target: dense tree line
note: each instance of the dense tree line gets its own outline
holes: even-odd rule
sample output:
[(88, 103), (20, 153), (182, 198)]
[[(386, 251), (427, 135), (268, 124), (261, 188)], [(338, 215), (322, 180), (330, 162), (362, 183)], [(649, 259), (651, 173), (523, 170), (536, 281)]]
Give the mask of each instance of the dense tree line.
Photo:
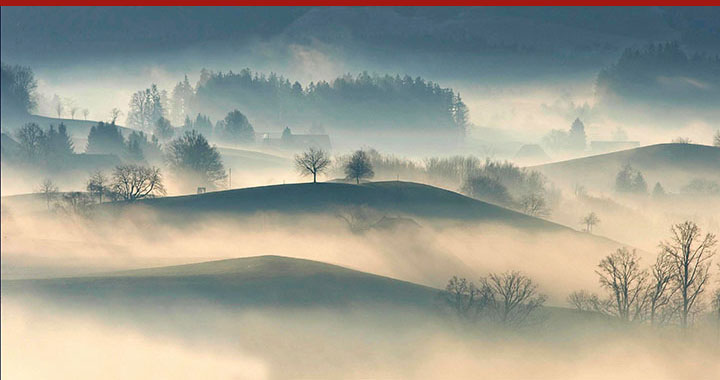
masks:
[[(655, 99), (668, 99), (668, 104), (679, 105), (713, 105), (720, 95), (720, 56), (711, 56), (699, 53), (688, 55), (676, 41), (666, 43), (650, 44), (642, 48), (629, 48), (625, 50), (617, 62), (608, 68), (601, 71), (597, 78), (597, 91), (602, 98), (610, 99), (617, 95), (628, 97)], [(674, 80), (682, 81), (673, 86), (666, 86), (662, 83)]]
[[(441, 88), (438, 84), (417, 78), (362, 73), (356, 76), (345, 75), (330, 82), (312, 82), (305, 86), (273, 73), (267, 76), (244, 68), (239, 73), (202, 71), (200, 80), (194, 92), (189, 89), (186, 81), (178, 83), (173, 92), (172, 104), (183, 104), (173, 109), (184, 109), (186, 113), (181, 119), (190, 114), (187, 110), (189, 104), (191, 110), (216, 114), (239, 105), (245, 110), (252, 111), (252, 117), (276, 124), (306, 122), (316, 122), (341, 127), (369, 129), (388, 126), (404, 128), (455, 131), (464, 131), (468, 123), (467, 108), (459, 95), (447, 88)], [(174, 115), (175, 120), (181, 117)]]

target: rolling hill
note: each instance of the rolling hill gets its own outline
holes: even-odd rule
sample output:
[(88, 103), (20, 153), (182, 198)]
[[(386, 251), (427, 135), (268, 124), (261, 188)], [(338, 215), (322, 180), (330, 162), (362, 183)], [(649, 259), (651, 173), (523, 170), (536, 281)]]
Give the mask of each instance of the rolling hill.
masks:
[(241, 167), (247, 169), (285, 169), (293, 165), (292, 164), (291, 160), (280, 156), (257, 151), (218, 146), (217, 148), (222, 157), (223, 162), (226, 167)]
[[(306, 183), (257, 187), (214, 192), (203, 194), (149, 199), (136, 202), (136, 204), (148, 207), (160, 212), (183, 213), (190, 216), (194, 213), (239, 214), (251, 214), (261, 212), (272, 212), (290, 214), (299, 214), (332, 213), (352, 207), (366, 207), (397, 216), (407, 216), (416, 218), (467, 221), (488, 221), (497, 222), (520, 228), (544, 230), (566, 230), (563, 226), (470, 198), (454, 192), (418, 183), (395, 181), (369, 182), (358, 185), (341, 183)], [(119, 207), (126, 207), (125, 203), (107, 204), (108, 209)]]
[(437, 300), (438, 290), (415, 284), (315, 261), (276, 256), (258, 256), (245, 258), (223, 260), (184, 265), (144, 269), (78, 277), (26, 280), (3, 280), (2, 285), (2, 294), (33, 294), (67, 298), (79, 302), (131, 302), (135, 304), (152, 304), (156, 302), (192, 302), (196, 301), (231, 307), (264, 306), (276, 307), (291, 306), (315, 306), (338, 307), (362, 304), (391, 304), (395, 306), (419, 307), (423, 308), (432, 307)]
[(650, 188), (654, 183), (659, 181), (667, 189), (676, 190), (696, 178), (704, 178), (720, 182), (720, 148), (703, 145), (667, 143), (647, 146), (604, 154), (535, 166), (530, 168), (541, 172), (550, 178), (553, 182), (565, 184), (571, 186), (579, 184), (601, 190), (613, 190), (616, 175), (624, 165), (629, 164), (634, 168), (642, 172)]

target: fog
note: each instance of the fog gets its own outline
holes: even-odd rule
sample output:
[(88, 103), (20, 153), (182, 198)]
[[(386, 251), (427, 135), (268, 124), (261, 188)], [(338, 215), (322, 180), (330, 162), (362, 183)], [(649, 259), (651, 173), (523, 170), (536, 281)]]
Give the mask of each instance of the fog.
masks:
[[(25, 379), (169, 378), (268, 379), (307, 378), (502, 379), (714, 379), (720, 371), (720, 269), (716, 237), (720, 235), (720, 103), (718, 9), (674, 7), (593, 8), (589, 7), (252, 7), (2, 7), (2, 132), (1, 183), (2, 377)], [(697, 261), (689, 284), (680, 272), (682, 250)]]
[[(187, 53), (164, 62), (141, 63), (136, 60), (123, 64), (111, 62), (97, 64), (83, 63), (69, 67), (38, 69), (39, 115), (56, 116), (50, 101), (53, 95), (57, 94), (90, 111), (89, 120), (108, 120), (112, 108), (119, 108), (123, 113), (121, 124), (128, 113), (128, 103), (133, 93), (153, 83), (169, 92), (186, 74), (193, 85), (198, 81), (201, 69), (237, 72), (247, 67), (267, 75), (273, 72), (305, 85), (322, 80), (329, 81), (348, 73), (355, 75), (365, 70), (377, 74), (423, 76), (459, 91), (468, 107), (471, 125), (467, 134), (479, 143), (469, 143), (460, 151), (478, 154), (487, 142), (491, 142), (497, 158), (512, 159), (520, 145), (528, 143), (541, 143), (542, 137), (554, 129), (567, 129), (575, 118), (579, 117), (585, 122), (588, 140), (612, 141), (614, 132), (623, 128), (629, 139), (644, 145), (668, 142), (680, 136), (699, 143), (710, 142), (716, 129), (713, 120), (719, 116), (714, 108), (691, 109), (667, 108), (661, 103), (638, 104), (629, 109), (615, 105), (601, 105), (595, 90), (597, 71), (584, 71), (571, 75), (546, 76), (536, 79), (515, 79), (499, 82), (483, 77), (436, 79), (421, 71), (409, 71), (401, 68), (365, 65), (339, 57), (311, 46), (290, 45), (281, 47), (263, 45), (247, 49), (254, 53), (234, 53), (243, 55), (217, 58), (217, 64), (205, 58), (216, 53)], [(423, 142), (423, 135), (412, 136), (418, 142), (413, 150), (400, 141), (389, 143), (393, 138), (388, 130), (383, 136), (357, 135), (328, 126), (333, 144), (340, 150), (350, 149), (359, 143), (415, 156), (431, 153), (432, 145)], [(257, 51), (263, 52), (280, 50), (281, 60), (271, 53), (272, 60), (257, 62)], [(255, 125), (259, 120), (252, 109), (240, 108)], [(555, 152), (550, 158), (561, 160), (574, 156)], [(264, 129), (279, 133), (283, 125), (267, 125)], [(302, 130), (306, 128), (289, 121), (283, 124)], [(184, 63), (181, 68), (173, 67), (178, 60)]]
[(562, 330), (547, 326), (534, 333), (496, 332), (475, 333), (471, 326), (453, 327), (435, 319), (393, 315), (393, 310), (384, 310), (383, 317), (352, 311), (293, 310), (291, 316), (273, 309), (235, 312), (207, 307), (166, 307), (161, 315), (120, 305), (101, 310), (84, 308), (69, 310), (60, 306), (27, 302), (4, 296), (2, 300), (3, 350), (3, 375), (15, 378), (39, 378), (61, 374), (76, 378), (151, 378), (170, 376), (177, 378), (208, 377), (242, 379), (265, 379), (294, 377), (397, 378), (429, 379), (447, 377), (474, 378), (479, 375), (506, 379), (567, 377), (581, 379), (615, 378), (620, 379), (652, 378), (657, 379), (712, 379), (719, 369), (717, 361), (717, 344), (708, 336), (697, 335), (691, 341), (681, 340), (673, 331), (659, 335), (656, 331), (631, 331), (621, 328), (574, 329), (566, 325)]
[[(389, 230), (374, 229), (361, 234), (352, 232), (346, 222), (337, 215), (286, 216), (282, 214), (266, 213), (244, 217), (229, 217), (222, 215), (184, 214), (182, 218), (139, 208), (123, 212), (118, 219), (64, 217), (59, 220), (39, 214), (23, 215), (6, 208), (9, 217), (3, 219), (3, 275), (7, 277), (50, 277), (75, 273), (100, 273), (114, 270), (189, 263), (269, 254), (309, 259), (345, 266), (349, 268), (441, 288), (454, 273), (477, 279), (492, 271), (523, 270), (544, 284), (543, 291), (552, 295), (553, 304), (563, 305), (569, 289), (596, 287), (592, 269), (596, 262), (619, 244), (608, 240), (592, 240), (576, 232), (534, 233), (499, 225), (425, 220), (418, 219), (419, 229), (409, 227)], [(576, 267), (573, 275), (557, 279), (554, 273), (544, 270), (548, 266), (565, 273)], [(383, 214), (379, 212), (371, 218), (380, 219)]]

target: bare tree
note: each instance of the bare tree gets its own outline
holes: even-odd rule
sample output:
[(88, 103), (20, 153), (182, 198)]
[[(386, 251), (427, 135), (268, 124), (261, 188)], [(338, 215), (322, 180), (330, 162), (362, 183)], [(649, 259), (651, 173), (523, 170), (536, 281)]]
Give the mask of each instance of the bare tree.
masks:
[(673, 284), (674, 276), (673, 266), (669, 256), (665, 252), (661, 252), (658, 256), (655, 263), (650, 268), (649, 282), (646, 288), (646, 294), (648, 318), (652, 325), (665, 324), (675, 312), (672, 301), (677, 289)]
[(113, 108), (110, 113), (111, 120), (109, 121), (113, 124), (115, 124), (116, 120), (121, 116), (122, 112), (121, 110), (117, 108)]
[(576, 291), (570, 294), (567, 299), (567, 302), (574, 307), (579, 311), (601, 311), (601, 302), (596, 294), (592, 294), (584, 290)]
[(694, 222), (688, 221), (672, 226), (672, 236), (670, 241), (662, 242), (661, 247), (664, 253), (668, 255), (672, 268), (674, 278), (680, 298), (680, 322), (682, 328), (687, 328), (690, 323), (689, 319), (700, 307), (699, 299), (706, 287), (709, 276), (710, 261), (715, 253), (714, 248), (717, 242), (715, 235), (708, 233), (703, 237), (699, 228)]
[(594, 212), (590, 212), (587, 216), (583, 218), (581, 222), (585, 227), (585, 232), (592, 233), (592, 230), (594, 226), (600, 223), (600, 219), (598, 217)]
[(150, 168), (132, 164), (117, 166), (114, 171), (112, 177), (111, 189), (115, 193), (122, 199), (128, 201), (132, 201), (144, 198), (153, 197), (159, 194), (165, 194), (165, 191), (159, 169), (155, 167)]
[(487, 293), (465, 278), (460, 278), (453, 276), (449, 281), (445, 290), (445, 298), (447, 303), (460, 319), (471, 320), (476, 318), (487, 301)]
[(70, 109), (71, 119), (75, 120), (74, 119), (74, 117), (77, 112), (79, 109), (79, 107), (75, 106), (71, 106)]
[(713, 145), (716, 147), (720, 147), (720, 130), (717, 130), (715, 134), (713, 140)]
[(88, 213), (91, 200), (87, 193), (79, 192), (69, 192), (62, 195), (61, 202), (56, 203), (57, 210), (62, 211), (68, 214), (85, 215)]
[(44, 148), (46, 147), (47, 135), (36, 123), (25, 123), (15, 134), (15, 135), (20, 146), (20, 149), (26, 159), (33, 162), (39, 160), (43, 154)]
[(109, 192), (109, 183), (108, 179), (102, 171), (98, 170), (91, 174), (88, 180), (86, 188), (90, 194), (98, 199), (98, 203), (103, 203), (103, 196)]
[(523, 211), (525, 214), (533, 216), (542, 217), (549, 215), (549, 209), (546, 202), (545, 197), (541, 194), (536, 193), (532, 193), (527, 195), (522, 198), (520, 203)]
[(518, 325), (524, 323), (532, 313), (543, 305), (546, 299), (544, 295), (538, 294), (537, 289), (537, 285), (529, 278), (516, 271), (499, 274), (490, 274), (488, 277), (481, 280), (482, 286), (490, 293), (490, 300), (489, 304), (499, 321), (507, 325)]
[(50, 210), (50, 202), (57, 196), (59, 189), (51, 179), (45, 178), (41, 183), (39, 188), (39, 192), (42, 193), (46, 201), (47, 209)]
[(670, 142), (677, 144), (689, 144), (691, 143), (691, 139), (688, 137), (684, 137), (680, 136), (675, 138)]
[(642, 318), (645, 304), (645, 284), (647, 277), (647, 272), (641, 269), (640, 270), (639, 259), (634, 249), (631, 253), (627, 248), (623, 247), (618, 249), (614, 254), (608, 256), (602, 260), (598, 266), (600, 270), (595, 272), (599, 275), (601, 286), (609, 290), (612, 301), (612, 305), (611, 312), (620, 319), (624, 321), (635, 321)]
[(359, 150), (354, 153), (346, 164), (344, 169), (347, 179), (355, 179), (357, 184), (359, 184), (360, 180), (364, 178), (373, 178), (374, 173), (370, 159), (366, 152)]
[(89, 110), (86, 108), (82, 110), (82, 115), (83, 113), (84, 120), (87, 120), (89, 114)]
[(64, 110), (64, 106), (61, 101), (58, 101), (55, 105), (55, 110), (57, 114), (58, 118), (60, 118)]
[(317, 183), (317, 175), (324, 172), (328, 168), (330, 161), (325, 151), (311, 147), (308, 150), (299, 155), (295, 155), (295, 166), (302, 175), (313, 175), (313, 183)]

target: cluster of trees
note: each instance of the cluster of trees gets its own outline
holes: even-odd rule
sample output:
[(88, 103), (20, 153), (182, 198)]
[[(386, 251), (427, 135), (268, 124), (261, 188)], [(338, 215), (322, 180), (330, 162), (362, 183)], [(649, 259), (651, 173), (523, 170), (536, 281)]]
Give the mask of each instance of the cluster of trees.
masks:
[(630, 164), (626, 164), (616, 175), (615, 190), (620, 193), (646, 194), (648, 190), (648, 187), (643, 175), (639, 170), (635, 170)]
[[(158, 89), (157, 85), (153, 84), (148, 88), (134, 93), (131, 97), (127, 119), (127, 125), (132, 128), (152, 134), (162, 142), (170, 141), (176, 134), (177, 129), (174, 125), (180, 126), (181, 132), (197, 131), (207, 138), (211, 137), (233, 143), (247, 143), (255, 141), (255, 131), (245, 114), (236, 109), (227, 113), (224, 119), (218, 120), (214, 126), (208, 116), (198, 112), (194, 120), (190, 117), (192, 104), (195, 94), (192, 86), (185, 75), (184, 81), (178, 83), (172, 92), (172, 97), (168, 100), (167, 91)], [(114, 120), (119, 115), (114, 115)]]
[[(433, 157), (419, 163), (408, 159), (382, 154), (373, 149), (363, 151), (363, 160), (368, 162), (374, 174), (388, 178), (401, 178), (437, 184), (446, 187), (459, 187), (461, 191), (467, 195), (535, 216), (547, 216), (560, 199), (560, 193), (541, 173), (518, 167), (511, 163), (488, 160), (483, 161), (473, 156)], [(335, 161), (341, 164), (330, 169), (334, 172), (345, 172), (345, 163), (351, 161), (352, 156), (340, 156)]]
[[(483, 165), (469, 170), (461, 188), (462, 192), (472, 197), (514, 209), (533, 216), (547, 216), (551, 211), (552, 206), (559, 198), (558, 191), (548, 186), (546, 178), (539, 172), (520, 168), (509, 162), (502, 162), (492, 161), (488, 159)], [(467, 168), (463, 165), (463, 169)]]
[(57, 129), (52, 125), (46, 130), (41, 129), (36, 123), (26, 123), (14, 134), (20, 147), (20, 155), (24, 162), (31, 164), (52, 166), (64, 157), (74, 153), (74, 147), (66, 128), (66, 126), (61, 122)]
[(477, 285), (465, 278), (451, 277), (445, 289), (445, 300), (450, 309), (460, 320), (468, 322), (487, 321), (498, 322), (505, 326), (518, 327), (530, 322), (542, 307), (547, 297), (537, 292), (538, 285), (517, 270), (500, 274), (492, 274), (480, 279)]
[[(295, 156), (295, 166), (302, 175), (313, 175), (313, 183), (317, 183), (317, 175), (325, 172), (330, 168), (331, 161), (326, 152), (321, 149), (311, 147), (305, 152)], [(346, 160), (341, 159), (346, 180), (354, 180), (358, 185), (362, 179), (374, 177), (373, 166), (367, 153), (362, 150), (357, 150)]]
[[(185, 182), (200, 186), (214, 188), (222, 187), (225, 176), (225, 172), (220, 155), (216, 148), (210, 145), (203, 135), (194, 130), (187, 131), (182, 135), (162, 145), (155, 134), (149, 136), (141, 131), (132, 131), (125, 140), (117, 126), (113, 123), (105, 123), (101, 122), (91, 128), (88, 138), (87, 153), (96, 153), (115, 154), (130, 162), (159, 162), (166, 161), (170, 169), (177, 177)], [(161, 117), (160, 121), (167, 120)]]
[[(601, 71), (597, 78), (596, 87), (598, 95), (603, 99), (611, 99), (618, 96), (651, 99), (666, 99), (668, 105), (713, 105), (714, 99), (717, 99), (720, 80), (720, 57), (707, 55), (700, 53), (688, 55), (676, 41), (666, 43), (650, 44), (642, 48), (628, 48), (614, 65)], [(674, 86), (667, 86), (657, 78), (680, 78), (681, 82)], [(701, 82), (702, 86), (694, 85)], [(686, 80), (692, 78), (692, 82)]]
[(692, 180), (686, 185), (681, 188), (681, 190), (683, 193), (695, 195), (720, 195), (720, 184), (714, 181), (700, 178), (697, 178)]
[(213, 132), (213, 125), (209, 117), (205, 115), (198, 113), (194, 120), (190, 118), (190, 116), (185, 115), (185, 119), (183, 122), (183, 130), (186, 131), (196, 130), (197, 131), (205, 136), (210, 137)]
[[(132, 131), (125, 138), (118, 126), (113, 123), (99, 122), (96, 126), (91, 127), (85, 151), (90, 154), (115, 154), (123, 161), (129, 164), (166, 163), (172, 172), (178, 179), (194, 186), (216, 188), (224, 186), (225, 171), (220, 155), (216, 147), (210, 145), (203, 135), (194, 130), (187, 131), (182, 135), (162, 145), (155, 134), (149, 135), (141, 131)], [(17, 156), (11, 155), (12, 159), (23, 163), (51, 168), (64, 162), (63, 158), (74, 154), (74, 146), (65, 126), (62, 122), (57, 129), (52, 125), (45, 131), (34, 123), (29, 123), (22, 126), (15, 134), (18, 144)]]
[(30, 68), (16, 65), (8, 65), (4, 63), (0, 63), (0, 107), (4, 115), (25, 114), (32, 112), (37, 107), (37, 101), (35, 92), (37, 88), (37, 82), (31, 69)]
[[(615, 189), (618, 193), (633, 194), (638, 194), (643, 195), (648, 193), (648, 186), (642, 172), (633, 168), (630, 164), (627, 164), (616, 174)], [(695, 195), (716, 195), (720, 194), (720, 184), (712, 180), (701, 178), (697, 178), (692, 180), (680, 188), (681, 193)], [(658, 198), (668, 195), (660, 183), (657, 181), (652, 190), (652, 196)]]
[(113, 154), (123, 159), (134, 162), (156, 161), (162, 159), (162, 152), (161, 145), (155, 134), (149, 136), (145, 132), (139, 131), (133, 131), (125, 138), (117, 125), (112, 122), (108, 123), (100, 122), (91, 128), (87, 140), (86, 153), (97, 154)]
[(218, 188), (223, 187), (226, 176), (225, 170), (219, 153), (215, 147), (210, 145), (204, 136), (196, 131), (192, 130), (186, 132), (181, 136), (170, 142), (167, 146), (167, 160), (170, 168), (175, 174), (186, 182), (202, 185), (203, 187)]
[(86, 214), (90, 205), (94, 203), (101, 203), (105, 201), (115, 201), (120, 200), (133, 202), (137, 200), (166, 194), (162, 176), (159, 168), (133, 164), (117, 165), (109, 176), (99, 170), (90, 174), (86, 186), (86, 192), (60, 192), (58, 187), (51, 179), (47, 178), (42, 181), (38, 190), (44, 197), (49, 211), (54, 200), (55, 210), (78, 214)]
[[(578, 310), (599, 312), (629, 322), (647, 322), (653, 325), (676, 323), (683, 328), (689, 327), (703, 308), (703, 296), (709, 284), (711, 261), (716, 252), (717, 239), (712, 233), (702, 234), (700, 228), (693, 222), (688, 221), (672, 226), (670, 240), (661, 242), (660, 251), (654, 264), (647, 268), (641, 268), (640, 259), (634, 250), (620, 248), (614, 253), (600, 261), (597, 272), (600, 283), (606, 294), (601, 296), (584, 291), (573, 292), (568, 298), (568, 302)], [(720, 291), (714, 297), (720, 297)]]
[(236, 109), (227, 114), (223, 120), (218, 121), (215, 127), (215, 133), (219, 138), (232, 143), (249, 143), (255, 141), (255, 132), (253, 127), (245, 115)]
[(329, 82), (322, 81), (304, 86), (272, 73), (268, 76), (244, 68), (238, 73), (211, 72), (203, 69), (200, 80), (193, 95), (188, 89), (186, 81), (179, 83), (174, 92), (179, 94), (177, 104), (191, 105), (190, 110), (216, 110), (240, 104), (245, 108), (254, 110), (253, 117), (277, 124), (281, 124), (291, 120), (295, 122), (319, 122), (330, 125), (368, 128), (392, 125), (404, 128), (421, 129), (432, 129), (464, 131), (468, 124), (468, 111), (459, 94), (421, 78), (371, 75), (365, 72), (356, 76), (346, 75)]
[[(186, 77), (174, 87), (168, 100), (167, 91), (158, 89), (155, 84), (132, 95), (127, 120), (128, 127), (150, 132), (160, 118), (168, 119), (170, 124), (184, 127), (185, 131), (195, 129), (207, 136), (211, 136), (212, 124), (206, 115), (200, 115), (198, 111), (209, 112), (217, 116), (228, 109), (242, 105), (243, 109), (253, 110), (252, 118), (275, 124), (281, 124), (291, 121), (298, 123), (330, 124), (339, 127), (368, 128), (393, 126), (416, 129), (436, 129), (464, 133), (469, 124), (468, 110), (460, 96), (451, 90), (420, 78), (371, 75), (365, 72), (356, 76), (346, 75), (329, 82), (322, 81), (305, 86), (273, 73), (267, 76), (244, 68), (238, 73), (211, 72), (203, 68), (198, 84), (194, 88)], [(235, 110), (216, 123), (213, 138), (224, 139), (234, 142), (245, 142), (254, 140), (254, 131), (246, 116)], [(194, 121), (190, 116), (194, 114), (198, 115)]]
[(167, 92), (164, 90), (158, 90), (157, 85), (153, 84), (148, 88), (132, 94), (129, 104), (129, 109), (126, 122), (127, 126), (147, 132), (151, 132), (157, 121), (161, 118), (167, 116)]
[(579, 152), (585, 150), (587, 145), (585, 127), (582, 121), (577, 117), (568, 131), (557, 129), (551, 131), (543, 137), (543, 145), (549, 149), (557, 152), (570, 151)]

